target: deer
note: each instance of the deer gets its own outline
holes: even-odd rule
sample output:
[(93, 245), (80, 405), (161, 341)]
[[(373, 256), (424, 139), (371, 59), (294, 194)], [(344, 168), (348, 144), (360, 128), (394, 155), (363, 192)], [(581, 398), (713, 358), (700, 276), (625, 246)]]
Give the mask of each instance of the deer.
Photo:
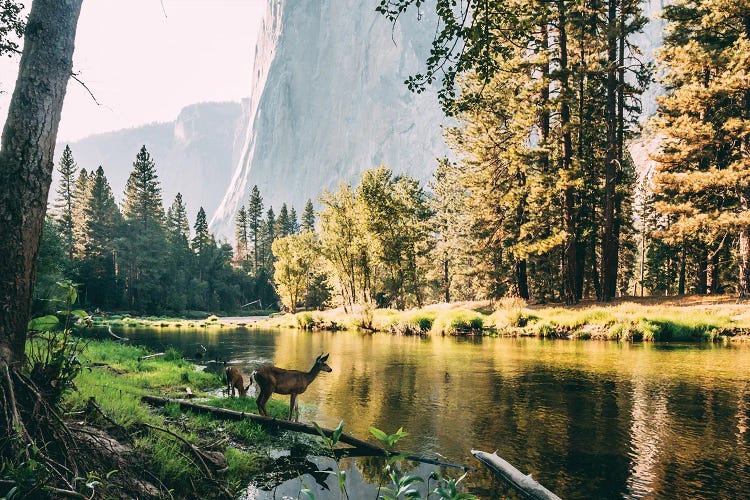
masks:
[(246, 387), (244, 383), (244, 378), (241, 372), (238, 368), (229, 365), (225, 370), (225, 375), (227, 383), (227, 391), (230, 398), (234, 396), (235, 389), (236, 389), (239, 397), (246, 397), (250, 385), (249, 383)]
[(307, 388), (321, 372), (332, 372), (331, 367), (326, 364), (329, 354), (322, 354), (317, 357), (313, 366), (308, 372), (283, 369), (270, 365), (261, 367), (251, 375), (251, 383), (256, 382), (260, 389), (260, 393), (256, 400), (259, 413), (264, 416), (269, 416), (265, 405), (272, 394), (290, 395), (290, 408), (288, 420), (292, 421), (292, 416), (296, 412), (298, 420), (297, 401), (297, 396), (305, 392)]

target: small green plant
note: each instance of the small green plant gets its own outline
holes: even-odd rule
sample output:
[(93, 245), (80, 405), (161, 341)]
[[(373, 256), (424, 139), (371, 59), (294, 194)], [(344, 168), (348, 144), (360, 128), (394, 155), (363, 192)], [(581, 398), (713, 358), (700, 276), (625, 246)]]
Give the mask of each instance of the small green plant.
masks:
[[(426, 482), (423, 478), (415, 474), (402, 474), (399, 466), (405, 455), (397, 453), (393, 448), (397, 442), (408, 435), (401, 427), (392, 435), (370, 425), (369, 431), (381, 444), (389, 455), (386, 464), (384, 471), (391, 481), (391, 486), (386, 487), (379, 485), (377, 498), (382, 498), (386, 500), (397, 500), (401, 498), (421, 499), (421, 493), (413, 486)], [(476, 500), (475, 495), (459, 492), (459, 483), (465, 478), (466, 474), (456, 479), (446, 478), (436, 471), (430, 474), (426, 483), (428, 492), (426, 500), (434, 493), (440, 500)], [(430, 480), (438, 481), (435, 489), (430, 491)]]
[[(317, 422), (313, 422), (313, 424), (323, 440), (324, 446), (330, 451), (331, 456), (335, 456), (335, 447), (338, 442), (343, 431), (343, 422), (342, 420), (330, 436), (327, 436)], [(338, 462), (336, 462), (336, 470), (328, 472), (337, 477), (339, 488), (341, 495), (349, 499), (348, 493), (346, 489), (346, 471), (342, 471), (338, 466)], [(309, 497), (313, 497), (309, 489), (305, 492)]]

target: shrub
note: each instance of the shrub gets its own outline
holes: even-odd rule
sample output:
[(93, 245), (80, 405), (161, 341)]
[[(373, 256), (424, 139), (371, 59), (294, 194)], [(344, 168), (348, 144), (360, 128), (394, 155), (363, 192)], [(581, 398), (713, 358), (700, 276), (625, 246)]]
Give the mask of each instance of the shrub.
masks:
[(483, 316), (474, 311), (462, 309), (444, 311), (436, 317), (433, 323), (431, 331), (437, 334), (448, 335), (466, 334), (471, 333), (481, 332), (484, 322)]
[(313, 330), (316, 324), (315, 320), (312, 314), (308, 312), (303, 312), (295, 315), (295, 319), (297, 327), (304, 330)]

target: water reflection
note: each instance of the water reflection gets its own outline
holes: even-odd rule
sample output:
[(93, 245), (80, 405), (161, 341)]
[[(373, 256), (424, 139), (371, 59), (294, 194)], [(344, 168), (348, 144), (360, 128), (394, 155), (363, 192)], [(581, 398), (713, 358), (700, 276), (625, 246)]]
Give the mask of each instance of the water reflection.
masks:
[[(348, 433), (367, 439), (369, 424), (393, 432), (401, 425), (410, 433), (400, 447), (414, 454), (477, 466), (470, 454), (471, 447), (495, 452), (564, 498), (743, 498), (750, 492), (747, 420), (750, 416), (750, 348), (670, 344), (666, 345), (483, 338), (480, 342), (440, 338), (427, 339), (347, 333), (206, 329), (176, 332), (139, 330), (127, 336), (157, 348), (171, 345), (190, 353), (199, 342), (207, 347), (206, 359), (228, 360), (247, 372), (268, 361), (283, 367), (308, 370), (319, 353), (330, 352), (329, 364), (334, 370), (317, 378), (300, 398), (301, 419), (334, 428), (343, 419)], [(483, 471), (469, 476), (469, 489), (485, 498), (500, 498), (508, 492)], [(364, 461), (351, 471), (350, 482), (362, 475)], [(296, 498), (299, 482), (288, 487)], [(305, 481), (316, 483), (312, 475)]]

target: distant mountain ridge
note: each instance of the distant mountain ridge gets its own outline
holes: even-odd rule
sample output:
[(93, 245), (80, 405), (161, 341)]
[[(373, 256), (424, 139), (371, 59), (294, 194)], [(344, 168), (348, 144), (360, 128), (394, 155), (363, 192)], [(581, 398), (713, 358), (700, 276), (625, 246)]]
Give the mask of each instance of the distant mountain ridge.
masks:
[[(165, 208), (169, 206), (177, 192), (181, 192), (187, 205), (189, 215), (192, 221), (201, 205), (209, 215), (216, 209), (231, 178), (232, 167), (238, 162), (235, 153), (235, 141), (242, 131), (243, 103), (231, 102), (194, 104), (183, 108), (176, 119), (171, 122), (149, 124), (133, 128), (93, 135), (69, 144), (79, 168), (86, 168), (89, 172), (102, 165), (117, 201), (122, 201), (126, 183), (139, 149), (145, 145), (154, 160), (161, 183)], [(59, 143), (56, 149), (56, 165), (59, 159), (66, 143)], [(55, 181), (50, 192), (50, 201), (55, 198)]]

